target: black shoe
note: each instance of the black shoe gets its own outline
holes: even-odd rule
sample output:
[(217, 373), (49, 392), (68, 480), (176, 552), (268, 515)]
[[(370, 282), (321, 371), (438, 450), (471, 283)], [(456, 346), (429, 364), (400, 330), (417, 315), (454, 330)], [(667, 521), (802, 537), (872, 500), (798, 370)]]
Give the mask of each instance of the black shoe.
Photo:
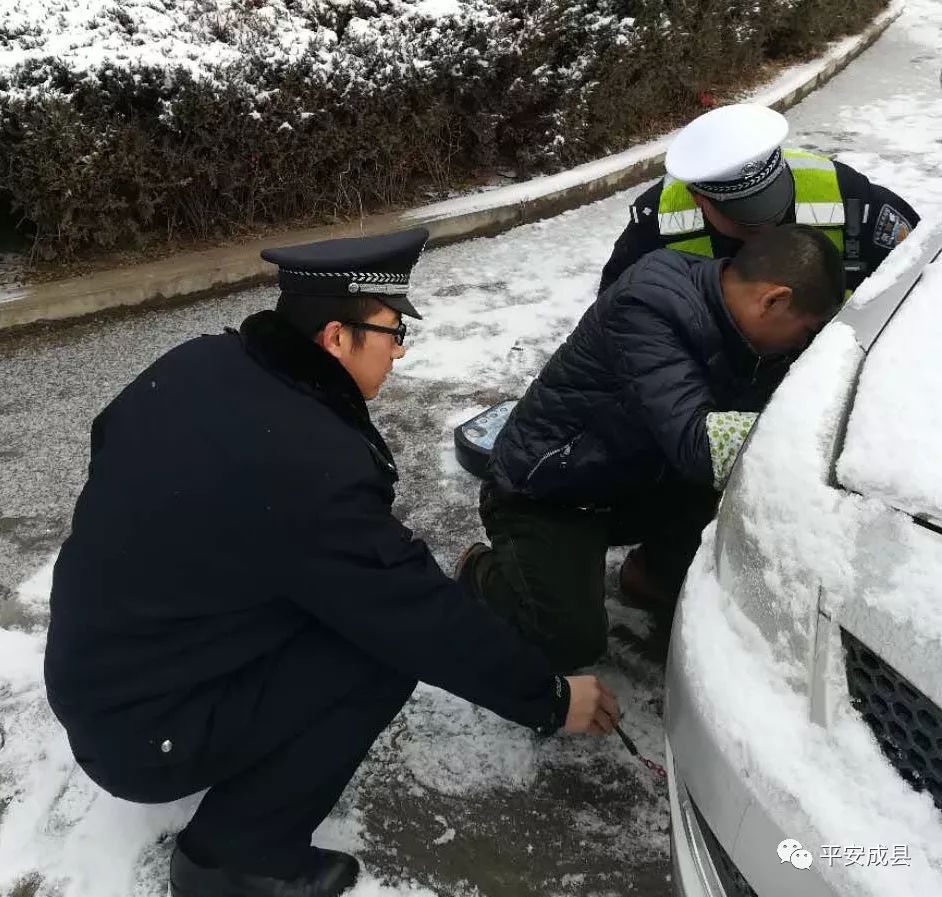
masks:
[(169, 897), (336, 897), (354, 886), (359, 874), (359, 863), (355, 858), (345, 853), (312, 848), (312, 871), (290, 880), (257, 875), (221, 868), (205, 868), (196, 864), (177, 846), (171, 858)]
[(677, 601), (679, 589), (668, 585), (653, 569), (642, 546), (630, 552), (623, 563), (619, 576), (620, 590), (626, 605), (661, 615), (671, 616)]
[(453, 577), (456, 581), (464, 584), (476, 593), (476, 590), (470, 578), (471, 563), (474, 559), (483, 554), (491, 551), (491, 548), (483, 542), (474, 542), (463, 551), (459, 557), (454, 569)]

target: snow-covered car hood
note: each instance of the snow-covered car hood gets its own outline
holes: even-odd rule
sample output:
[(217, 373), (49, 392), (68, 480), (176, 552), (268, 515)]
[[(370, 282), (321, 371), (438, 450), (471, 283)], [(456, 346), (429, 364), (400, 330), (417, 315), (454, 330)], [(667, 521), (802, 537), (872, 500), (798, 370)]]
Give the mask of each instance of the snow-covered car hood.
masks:
[(918, 518), (942, 521), (942, 260), (937, 260), (927, 268), (922, 278), (876, 342), (865, 360), (853, 404), (842, 453), (836, 466), (839, 484), (859, 494), (875, 497)]
[[(916, 228), (914, 233), (855, 294), (854, 300), (799, 359), (762, 414), (732, 474), (719, 509), (716, 545), (719, 574), (730, 595), (739, 597), (748, 616), (760, 627), (783, 661), (797, 664), (791, 677), (800, 691), (808, 685), (805, 674), (822, 605), (858, 604), (871, 591), (878, 562), (905, 571), (934, 570), (942, 577), (942, 537), (913, 523), (916, 514), (933, 517), (942, 504), (942, 472), (935, 467), (942, 438), (942, 307), (935, 299), (942, 291), (942, 259), (930, 263), (942, 246), (942, 224)], [(923, 637), (942, 645), (942, 614), (925, 612), (937, 596), (914, 601), (925, 589), (906, 588), (906, 624), (918, 623)], [(920, 561), (899, 555), (913, 540), (920, 542)], [(937, 683), (942, 701), (942, 672)]]
[[(722, 823), (721, 806), (737, 810), (727, 844), (735, 864), (758, 883), (774, 881), (745, 850), (742, 831), (766, 816), (805, 845), (907, 845), (912, 857), (907, 868), (816, 864), (820, 886), (799, 893), (868, 897), (921, 897), (942, 894), (942, 817), (934, 800), (942, 703), (942, 532), (917, 518), (941, 507), (942, 477), (933, 467), (942, 438), (938, 398), (942, 390), (942, 304), (942, 261), (926, 266), (942, 245), (942, 229), (934, 226), (897, 250), (797, 361), (759, 419), (724, 491), (716, 523), (705, 531), (701, 548), (687, 577), (673, 635), (672, 657), (693, 697), (688, 704), (705, 723), (746, 796), (739, 806), (705, 772), (695, 747), (685, 752), (678, 721), (673, 731), (674, 758), (695, 801)], [(892, 733), (897, 761), (889, 762), (884, 732)], [(922, 773), (904, 778), (920, 761)]]

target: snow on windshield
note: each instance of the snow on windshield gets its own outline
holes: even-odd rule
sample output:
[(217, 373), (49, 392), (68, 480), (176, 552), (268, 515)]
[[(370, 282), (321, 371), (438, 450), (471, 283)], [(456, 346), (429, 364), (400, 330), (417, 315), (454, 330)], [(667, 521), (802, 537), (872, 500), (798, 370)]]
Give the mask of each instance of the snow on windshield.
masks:
[[(942, 520), (942, 331), (942, 259), (929, 266), (922, 279), (883, 332), (866, 359), (848, 427), (845, 447), (838, 465), (838, 478), (848, 487), (914, 513), (926, 513)], [(908, 240), (901, 248), (909, 249)]]
[(937, 211), (933, 210), (930, 214), (926, 215), (908, 238), (889, 255), (874, 273), (868, 276), (854, 293), (849, 302), (850, 306), (856, 308), (865, 306), (882, 294), (919, 259), (925, 249), (939, 233), (942, 226), (942, 219)]

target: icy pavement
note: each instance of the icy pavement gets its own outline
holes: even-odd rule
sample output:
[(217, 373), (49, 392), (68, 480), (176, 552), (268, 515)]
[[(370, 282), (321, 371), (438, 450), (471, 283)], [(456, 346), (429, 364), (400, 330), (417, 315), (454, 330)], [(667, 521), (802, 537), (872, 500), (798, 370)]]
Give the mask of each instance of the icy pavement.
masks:
[[(275, 301), (274, 290), (259, 289), (174, 310), (109, 314), (93, 320), (0, 338), (0, 649), (0, 896), (147, 897), (164, 893), (170, 831), (184, 822), (190, 803), (140, 809), (98, 793), (70, 761), (65, 740), (45, 706), (41, 683), (41, 656), (49, 559), (67, 532), (69, 515), (84, 478), (90, 420), (136, 372), (179, 341), (232, 324)], [(438, 691), (422, 688), (380, 740), (318, 840), (357, 851), (373, 875), (356, 897), (479, 894), (483, 897), (631, 894), (664, 897), (669, 893), (666, 802), (648, 772), (634, 763), (618, 740), (564, 739), (541, 740)], [(374, 407), (374, 417), (396, 453), (403, 473), (397, 512), (432, 548), (447, 570), (463, 545), (480, 534), (476, 512), (476, 482), (456, 466), (451, 447), (451, 427), (495, 400), (518, 394), (592, 300), (599, 271), (623, 222), (631, 192), (504, 235), (429, 252), (416, 270), (413, 300), (427, 317), (410, 326), (409, 351)], [(942, 114), (938, 54), (942, 38), (942, 6), (933, 0), (912, 0), (906, 13), (875, 46), (827, 86), (791, 112), (792, 144), (834, 154), (901, 193), (919, 210), (942, 210)], [(648, 618), (617, 605), (614, 578), (621, 553), (610, 555), (611, 660), (600, 670), (623, 702), (627, 728), (644, 754), (663, 761), (660, 721), (663, 670), (645, 646)]]

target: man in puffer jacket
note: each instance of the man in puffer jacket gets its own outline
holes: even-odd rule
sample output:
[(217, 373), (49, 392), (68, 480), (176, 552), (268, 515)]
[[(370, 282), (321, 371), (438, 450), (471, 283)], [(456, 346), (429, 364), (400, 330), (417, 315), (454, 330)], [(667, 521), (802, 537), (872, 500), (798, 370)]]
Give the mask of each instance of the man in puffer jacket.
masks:
[(458, 573), (490, 606), (546, 652), (557, 668), (571, 670), (594, 661), (606, 649), (607, 623), (604, 602), (605, 553), (610, 544), (650, 543), (663, 556), (656, 559), (675, 596), (744, 437), (795, 357), (842, 305), (845, 282), (840, 253), (824, 234), (806, 225), (785, 225), (754, 238), (731, 260), (715, 260), (670, 250), (655, 250), (629, 269), (598, 298), (530, 386), (497, 439), (481, 494), (481, 516), (492, 545), (475, 544), (463, 556)]

